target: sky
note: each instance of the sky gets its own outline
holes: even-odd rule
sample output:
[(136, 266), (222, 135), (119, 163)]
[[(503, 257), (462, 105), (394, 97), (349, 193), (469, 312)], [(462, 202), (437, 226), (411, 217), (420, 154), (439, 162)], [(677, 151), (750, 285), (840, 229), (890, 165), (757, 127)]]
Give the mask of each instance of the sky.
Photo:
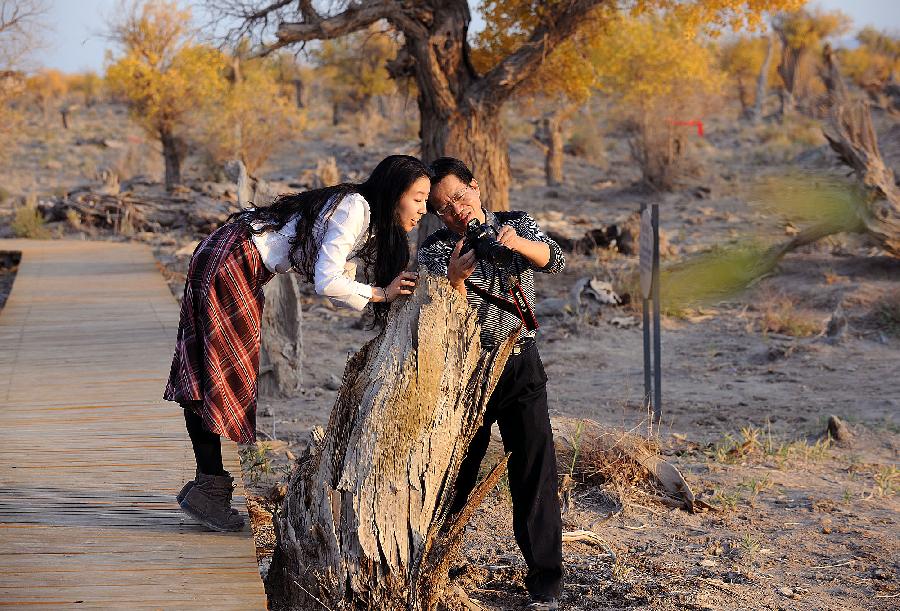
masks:
[[(90, 70), (101, 72), (103, 68), (105, 52), (111, 45), (103, 36), (103, 29), (108, 18), (114, 15), (119, 0), (50, 0), (51, 9), (47, 19), (49, 27), (46, 46), (34, 56), (34, 66), (52, 68), (67, 72)], [(826, 10), (840, 9), (851, 17), (857, 29), (867, 25), (900, 34), (900, 0), (817, 0), (810, 5), (817, 5)], [(479, 28), (483, 22), (476, 15), (472, 27)], [(471, 6), (479, 3), (470, 1)]]

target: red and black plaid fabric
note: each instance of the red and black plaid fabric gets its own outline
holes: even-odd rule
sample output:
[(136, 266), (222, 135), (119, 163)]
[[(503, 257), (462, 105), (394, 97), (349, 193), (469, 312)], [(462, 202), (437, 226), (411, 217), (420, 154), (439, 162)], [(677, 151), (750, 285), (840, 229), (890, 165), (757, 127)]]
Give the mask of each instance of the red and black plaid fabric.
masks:
[(240, 222), (231, 222), (219, 228), (198, 245), (191, 259), (182, 302), (176, 348), (164, 399), (193, 405), (210, 430), (239, 443), (252, 443), (256, 437), (256, 412), (260, 341), (260, 325), (264, 301), (263, 286), (273, 275), (264, 266), (246, 225)]

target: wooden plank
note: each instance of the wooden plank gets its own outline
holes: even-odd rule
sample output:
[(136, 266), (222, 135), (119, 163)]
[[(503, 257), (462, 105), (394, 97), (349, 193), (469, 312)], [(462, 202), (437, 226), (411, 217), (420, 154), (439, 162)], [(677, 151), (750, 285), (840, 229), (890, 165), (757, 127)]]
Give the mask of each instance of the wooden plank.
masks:
[[(0, 537), (0, 606), (154, 609), (166, 608), (265, 609), (266, 601), (255, 558), (255, 547), (249, 527), (239, 533), (213, 533), (187, 519), (177, 506), (173, 495), (193, 473), (193, 458), (179, 407), (160, 399), (170, 365), (179, 311), (147, 248), (140, 245), (67, 241), (0, 240), (0, 250), (17, 250), (23, 253), (13, 290), (0, 316)], [(235, 443), (222, 444), (227, 469), (240, 474)], [(247, 517), (242, 486), (235, 493), (235, 505)]]

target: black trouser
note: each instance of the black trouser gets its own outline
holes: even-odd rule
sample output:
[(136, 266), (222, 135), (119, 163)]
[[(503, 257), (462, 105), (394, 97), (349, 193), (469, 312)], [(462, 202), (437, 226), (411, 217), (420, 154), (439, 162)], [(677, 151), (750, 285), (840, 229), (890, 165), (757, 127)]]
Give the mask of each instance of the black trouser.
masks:
[(208, 475), (221, 475), (225, 473), (223, 465), (221, 450), (221, 440), (219, 435), (210, 431), (204, 423), (202, 418), (194, 412), (189, 404), (182, 404), (186, 426), (192, 445), (199, 472)]
[(508, 476), (513, 506), (513, 524), (515, 537), (528, 567), (525, 583), (530, 594), (559, 596), (562, 580), (562, 529), (557, 487), (556, 459), (547, 405), (546, 383), (547, 378), (535, 344), (518, 355), (511, 355), (488, 403), (483, 425), (477, 432), (461, 465), (456, 485), (453, 511), (459, 510), (476, 484), (480, 466), (488, 448), (492, 423), (498, 423), (505, 450), (509, 453)]

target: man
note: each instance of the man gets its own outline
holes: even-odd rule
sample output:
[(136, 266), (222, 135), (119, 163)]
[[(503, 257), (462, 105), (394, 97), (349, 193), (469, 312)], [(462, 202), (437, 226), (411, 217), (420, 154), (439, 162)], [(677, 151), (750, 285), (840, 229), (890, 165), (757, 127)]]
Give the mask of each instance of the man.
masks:
[[(534, 308), (534, 271), (557, 273), (564, 267), (565, 261), (560, 247), (543, 233), (526, 212), (493, 212), (482, 209), (478, 184), (471, 172), (460, 160), (441, 157), (430, 166), (434, 176), (427, 207), (447, 225), (426, 239), (418, 253), (418, 261), (433, 274), (447, 277), (454, 288), (465, 296), (480, 318), (482, 347), (488, 349), (506, 340), (512, 332), (519, 332), (517, 342), (487, 406), (483, 424), (474, 437), (460, 468), (452, 510), (460, 510), (474, 486), (489, 443), (492, 423), (498, 423), (505, 449), (509, 452), (508, 473), (513, 506), (513, 523), (516, 540), (529, 567), (525, 582), (531, 598), (530, 610), (557, 610), (562, 579), (561, 520), (557, 491), (557, 475), (555, 453), (547, 407), (546, 376), (535, 342), (534, 324), (529, 324), (528, 307), (516, 306), (514, 292), (524, 297), (530, 307)], [(503, 268), (491, 261), (476, 258), (474, 249), (461, 254), (467, 223), (473, 219), (494, 227), (498, 233), (497, 240), (515, 253), (507, 267)]]

